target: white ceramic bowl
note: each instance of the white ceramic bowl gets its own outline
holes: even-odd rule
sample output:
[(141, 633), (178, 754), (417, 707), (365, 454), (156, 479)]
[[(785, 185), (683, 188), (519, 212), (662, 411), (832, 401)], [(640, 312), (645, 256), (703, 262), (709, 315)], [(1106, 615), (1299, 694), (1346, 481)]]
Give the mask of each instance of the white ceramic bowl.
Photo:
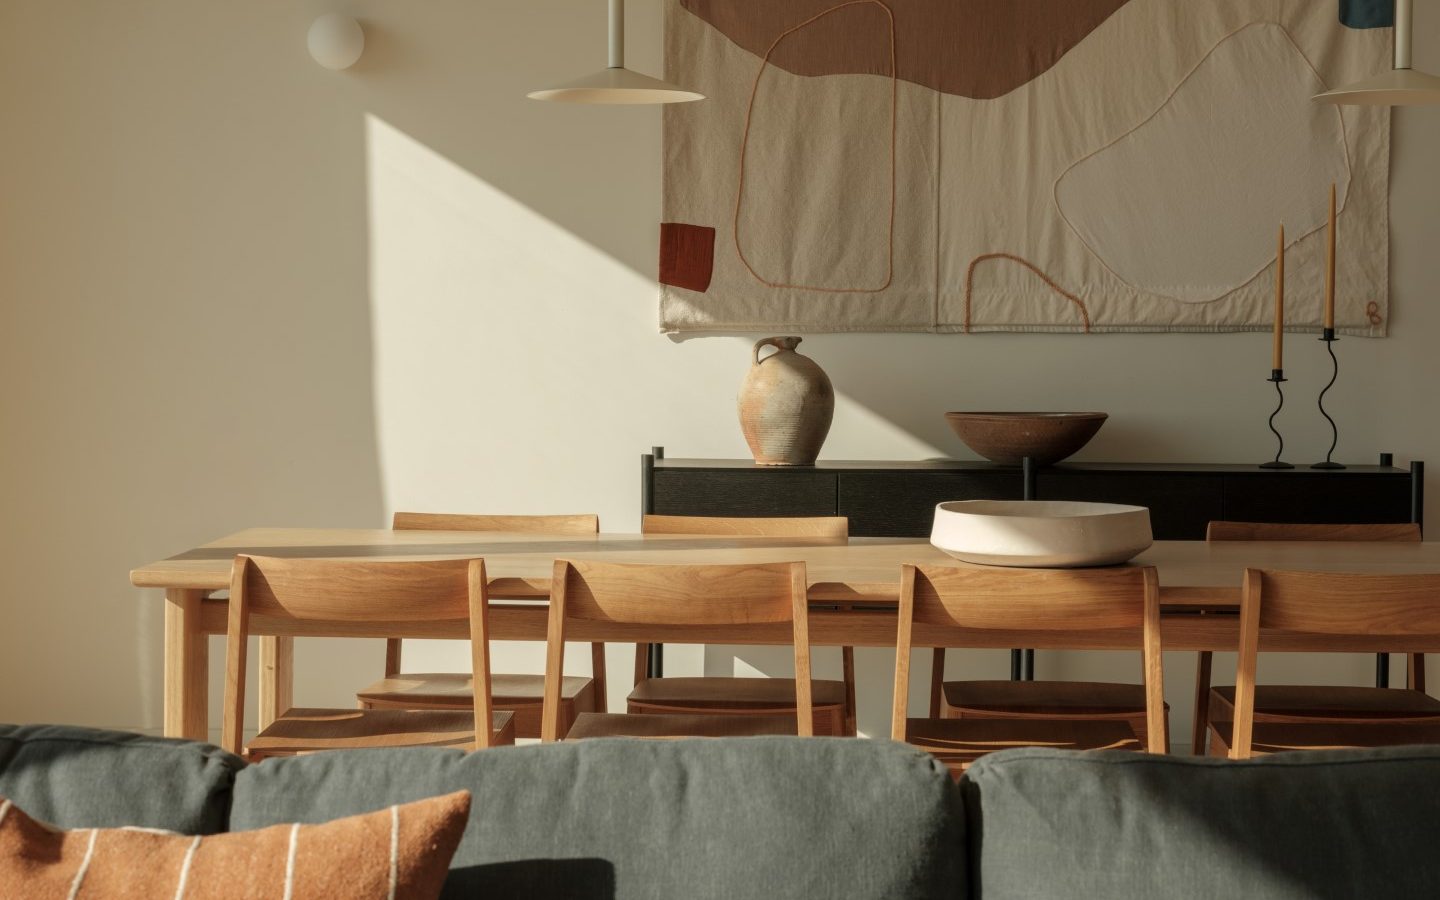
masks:
[(936, 507), (930, 543), (951, 556), (967, 562), (1002, 566), (1056, 568), (1114, 565), (1126, 562), (1153, 544), (1149, 510), (1144, 507), (1077, 501), (1008, 501), (972, 500), (939, 503)]

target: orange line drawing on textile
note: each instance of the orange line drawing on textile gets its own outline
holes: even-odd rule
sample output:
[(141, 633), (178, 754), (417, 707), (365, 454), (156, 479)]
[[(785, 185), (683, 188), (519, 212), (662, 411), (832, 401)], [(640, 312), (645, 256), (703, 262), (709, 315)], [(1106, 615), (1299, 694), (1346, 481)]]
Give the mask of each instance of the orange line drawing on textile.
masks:
[[(880, 0), (848, 0), (815, 15), (781, 33), (770, 45), (763, 57), (753, 83), (746, 114), (739, 156), (739, 173), (732, 230), (733, 243), (740, 261), (755, 279), (768, 287), (807, 290), (830, 293), (873, 293), (886, 290), (893, 281), (894, 240), (896, 209), (896, 165), (898, 86), (896, 74), (896, 42), (893, 10)], [(889, 26), (891, 102), (890, 133), (890, 198), (887, 234), (887, 257), (885, 278), (879, 286), (868, 288), (837, 288), (769, 281), (758, 273), (745, 256), (740, 239), (740, 217), (744, 198), (746, 158), (756, 98), (762, 77), (776, 48), (790, 35), (829, 15), (848, 7), (873, 4), (885, 12)]]
[(1378, 326), (1382, 324), (1383, 319), (1379, 312), (1378, 302), (1371, 301), (1367, 304), (1366, 311), (1366, 315), (1371, 326)]
[(1087, 307), (1080, 298), (1064, 289), (1032, 263), (1014, 254), (998, 252), (985, 254), (975, 257), (968, 266), (965, 281), (964, 314), (963, 329), (965, 333), (971, 333), (972, 295), (974, 272), (979, 263), (994, 259), (1004, 259), (1020, 264), (1037, 276), (1050, 288), (1071, 302), (1078, 310), (1082, 319), (1085, 333), (1091, 333), (1091, 322)]

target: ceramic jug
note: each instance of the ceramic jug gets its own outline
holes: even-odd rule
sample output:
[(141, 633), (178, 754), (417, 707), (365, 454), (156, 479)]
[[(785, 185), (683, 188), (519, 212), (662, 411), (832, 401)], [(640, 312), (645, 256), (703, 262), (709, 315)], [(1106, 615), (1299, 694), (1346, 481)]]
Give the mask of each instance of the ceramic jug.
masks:
[[(754, 346), (751, 366), (742, 384), (738, 399), (738, 408), (741, 427), (756, 463), (760, 465), (810, 465), (814, 463), (831, 426), (834, 408), (834, 392), (829, 378), (813, 360), (795, 351), (801, 337), (785, 336), (761, 339)], [(762, 359), (759, 353), (768, 345), (778, 350)]]

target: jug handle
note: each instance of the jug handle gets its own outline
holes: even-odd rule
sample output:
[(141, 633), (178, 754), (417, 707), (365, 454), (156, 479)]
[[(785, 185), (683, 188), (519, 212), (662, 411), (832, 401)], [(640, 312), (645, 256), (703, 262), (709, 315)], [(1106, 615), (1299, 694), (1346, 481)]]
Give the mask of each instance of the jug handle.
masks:
[(794, 350), (803, 339), (797, 336), (778, 336), (764, 338), (755, 343), (752, 356), (752, 366), (759, 365), (761, 361), (760, 356), (761, 349), (766, 346), (773, 346), (780, 350)]

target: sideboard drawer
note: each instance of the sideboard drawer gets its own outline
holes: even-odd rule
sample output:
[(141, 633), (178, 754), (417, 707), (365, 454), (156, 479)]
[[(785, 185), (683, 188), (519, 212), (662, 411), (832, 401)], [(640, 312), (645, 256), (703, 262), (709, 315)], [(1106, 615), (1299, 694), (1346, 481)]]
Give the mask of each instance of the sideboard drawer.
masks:
[(1225, 517), (1225, 483), (1220, 475), (1156, 473), (1128, 473), (1074, 472), (1042, 470), (1037, 474), (1036, 497), (1045, 500), (1069, 500), (1114, 503), (1149, 507), (1154, 538), (1158, 540), (1204, 540), (1208, 523)]
[(834, 472), (739, 470), (658, 470), (653, 474), (653, 514), (664, 515), (771, 517), (790, 516), (834, 516), (837, 508), (837, 476)]
[(931, 533), (935, 505), (944, 501), (981, 499), (1013, 500), (1023, 498), (1023, 480), (1018, 473), (968, 472), (841, 472), (839, 480), (839, 514), (849, 517), (850, 533), (855, 536), (926, 537)]
[(1225, 476), (1225, 518), (1234, 521), (1259, 521), (1293, 523), (1342, 521), (1351, 524), (1406, 522), (1411, 517), (1412, 481), (1403, 475), (1379, 477), (1341, 472), (1332, 472), (1238, 475)]

